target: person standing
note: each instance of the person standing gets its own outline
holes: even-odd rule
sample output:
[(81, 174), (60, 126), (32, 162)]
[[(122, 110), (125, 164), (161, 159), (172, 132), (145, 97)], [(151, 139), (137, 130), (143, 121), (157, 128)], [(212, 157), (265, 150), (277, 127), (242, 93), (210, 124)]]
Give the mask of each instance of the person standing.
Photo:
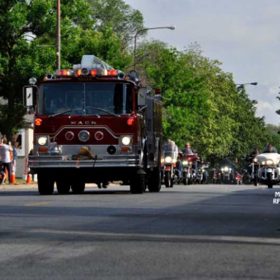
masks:
[[(0, 160), (2, 163), (4, 171), (5, 170), (7, 170), (9, 183), (11, 183), (11, 179), (12, 163), (12, 156), (13, 152), (12, 147), (7, 144), (7, 140), (6, 137), (1, 137), (0, 142)], [(2, 182), (3, 183), (5, 179), (5, 177), (3, 177)]]
[(17, 159), (17, 156), (16, 143), (14, 143), (10, 146), (12, 146), (12, 172), (14, 175), (14, 177), (16, 173), (16, 169), (17, 165), (16, 167), (17, 161), (16, 163)]

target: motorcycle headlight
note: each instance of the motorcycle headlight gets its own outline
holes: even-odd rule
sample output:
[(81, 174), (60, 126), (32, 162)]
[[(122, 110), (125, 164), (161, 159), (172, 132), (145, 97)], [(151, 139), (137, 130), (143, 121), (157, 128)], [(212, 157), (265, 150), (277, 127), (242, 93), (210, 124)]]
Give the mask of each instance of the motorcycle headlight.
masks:
[(132, 140), (131, 136), (123, 136), (121, 139), (121, 144), (127, 146), (131, 144)]
[(41, 136), (37, 138), (37, 143), (41, 146), (42, 146), (46, 145), (48, 141), (48, 137), (46, 136)]
[(165, 157), (165, 163), (171, 163), (172, 162), (172, 158), (170, 156), (166, 156), (168, 157)]
[(188, 164), (188, 161), (182, 161), (182, 165), (185, 166), (189, 165)]

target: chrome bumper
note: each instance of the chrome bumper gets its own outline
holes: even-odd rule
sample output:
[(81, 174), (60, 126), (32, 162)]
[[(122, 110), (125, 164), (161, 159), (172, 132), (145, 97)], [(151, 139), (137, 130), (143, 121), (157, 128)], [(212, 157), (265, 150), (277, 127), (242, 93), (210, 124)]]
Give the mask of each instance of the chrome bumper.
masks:
[(118, 155), (110, 157), (97, 158), (91, 159), (81, 159), (83, 158), (73, 159), (66, 156), (60, 156), (42, 155), (38, 156), (34, 155), (29, 155), (28, 165), (30, 169), (51, 168), (93, 168), (91, 167), (100, 168), (108, 168), (121, 167), (119, 168), (128, 167), (140, 167), (140, 157), (137, 155)]

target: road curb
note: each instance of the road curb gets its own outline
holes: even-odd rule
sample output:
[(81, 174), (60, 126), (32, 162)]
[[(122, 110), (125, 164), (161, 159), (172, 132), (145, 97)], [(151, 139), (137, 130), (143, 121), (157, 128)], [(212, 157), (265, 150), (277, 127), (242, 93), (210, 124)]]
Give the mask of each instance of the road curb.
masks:
[(31, 183), (33, 184), (1, 184), (0, 186), (0, 190), (15, 190), (19, 189), (17, 190), (24, 189), (37, 189), (37, 184), (35, 183)]

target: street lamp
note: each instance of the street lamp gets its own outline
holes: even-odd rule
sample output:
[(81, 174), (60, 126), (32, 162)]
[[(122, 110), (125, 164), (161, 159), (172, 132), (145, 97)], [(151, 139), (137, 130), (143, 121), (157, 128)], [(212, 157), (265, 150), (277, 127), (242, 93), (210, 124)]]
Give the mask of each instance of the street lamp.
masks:
[(237, 88), (237, 90), (239, 90), (244, 89), (245, 85), (254, 85), (255, 86), (259, 83), (255, 82), (250, 82), (248, 83), (236, 84)]
[(60, 0), (57, 0), (57, 18), (56, 39), (56, 64), (58, 71), (61, 67), (61, 36), (60, 19), (61, 10), (60, 7)]
[(136, 51), (137, 37), (139, 34), (144, 32), (145, 31), (149, 30), (162, 29), (166, 29), (175, 30), (175, 27), (173, 26), (162, 26), (158, 27), (155, 27), (145, 28), (137, 30), (134, 36), (134, 46), (133, 55), (133, 59), (134, 71), (135, 69), (136, 64), (135, 60), (136, 56)]

